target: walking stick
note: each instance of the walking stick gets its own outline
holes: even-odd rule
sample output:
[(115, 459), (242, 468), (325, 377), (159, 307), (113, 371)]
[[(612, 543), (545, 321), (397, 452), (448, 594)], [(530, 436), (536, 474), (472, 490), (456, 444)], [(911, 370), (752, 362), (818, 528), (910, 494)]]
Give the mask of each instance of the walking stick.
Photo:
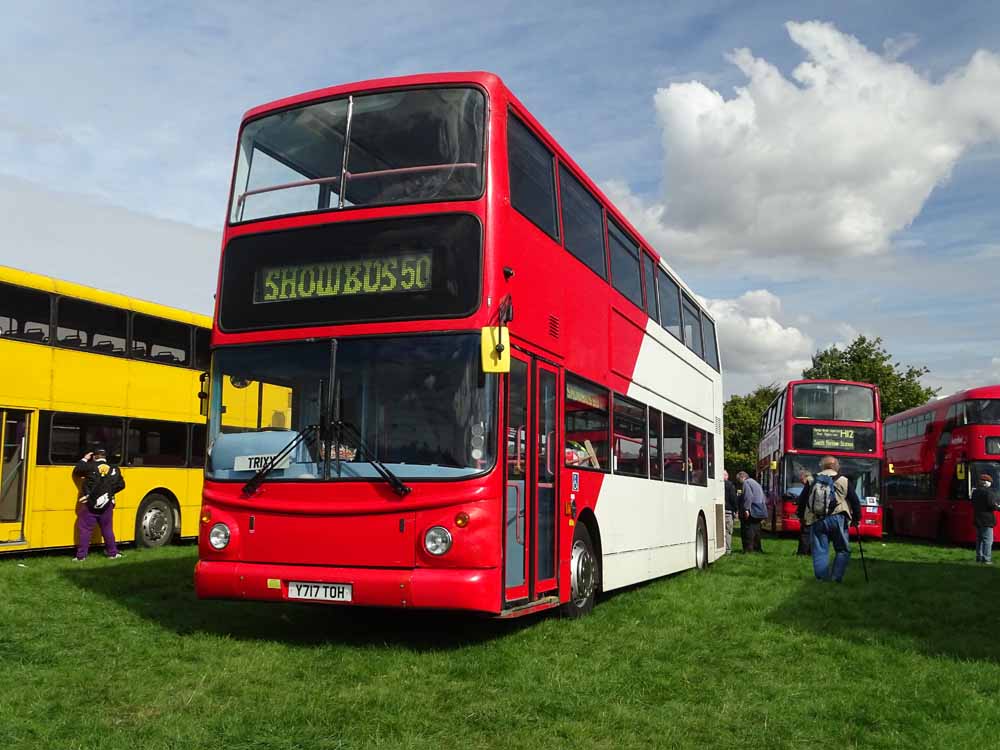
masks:
[(860, 525), (856, 526), (857, 530), (857, 539), (866, 583), (869, 583), (869, 577), (868, 573), (862, 545), (861, 536)]

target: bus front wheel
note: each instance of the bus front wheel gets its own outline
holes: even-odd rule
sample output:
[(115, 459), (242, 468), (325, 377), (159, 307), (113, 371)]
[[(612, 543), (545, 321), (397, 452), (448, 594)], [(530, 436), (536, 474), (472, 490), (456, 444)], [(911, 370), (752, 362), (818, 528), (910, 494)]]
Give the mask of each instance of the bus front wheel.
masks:
[(599, 575), (599, 566), (588, 529), (584, 524), (577, 522), (571, 554), (571, 600), (563, 605), (561, 609), (563, 616), (577, 618), (590, 613), (594, 606)]
[(137, 513), (135, 538), (137, 546), (148, 548), (157, 548), (166, 544), (173, 538), (175, 527), (173, 510), (167, 498), (160, 494), (152, 493), (145, 498), (140, 505)]

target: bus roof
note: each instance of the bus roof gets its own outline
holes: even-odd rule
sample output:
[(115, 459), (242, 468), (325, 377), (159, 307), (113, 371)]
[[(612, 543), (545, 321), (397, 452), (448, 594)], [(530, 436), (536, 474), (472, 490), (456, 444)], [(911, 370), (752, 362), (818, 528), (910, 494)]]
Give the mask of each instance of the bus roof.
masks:
[(878, 387), (873, 384), (855, 381), (851, 381), (842, 379), (799, 379), (790, 381), (786, 384), (786, 388), (801, 384), (808, 384), (812, 383), (850, 385), (874, 389)]
[(979, 386), (954, 393), (948, 396), (930, 401), (924, 404), (893, 415), (885, 420), (887, 424), (896, 422), (927, 411), (950, 407), (953, 403), (975, 399), (1000, 399), (1000, 384)]
[(6, 266), (0, 265), (0, 281), (16, 285), (33, 288), (42, 291), (97, 303), (207, 328), (211, 328), (211, 317), (117, 293), (107, 291)]
[[(568, 166), (577, 178), (602, 202), (616, 222), (636, 238), (642, 246), (672, 277), (680, 286), (684, 293), (693, 298), (699, 297), (664, 259), (663, 255), (654, 248), (602, 190), (592, 181), (588, 175), (562, 147), (559, 143), (510, 90), (498, 75), (485, 71), (428, 73), (366, 80), (323, 88), (297, 94), (254, 107), (245, 112), (241, 125), (241, 130), (247, 121), (276, 111), (317, 101), (355, 93), (431, 85), (452, 84), (458, 85), (469, 84), (481, 86), (488, 91), (501, 91), (515, 106), (519, 117), (526, 119), (556, 153), (560, 161)], [(699, 299), (699, 306), (704, 314), (714, 323), (715, 319)]]

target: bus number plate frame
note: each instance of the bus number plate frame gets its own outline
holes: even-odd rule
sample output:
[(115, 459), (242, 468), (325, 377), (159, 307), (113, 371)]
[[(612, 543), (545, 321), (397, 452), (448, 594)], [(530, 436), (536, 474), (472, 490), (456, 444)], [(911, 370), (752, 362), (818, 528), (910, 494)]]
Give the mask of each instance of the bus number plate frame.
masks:
[(329, 583), (311, 582), (289, 581), (287, 585), (288, 598), (297, 600), (342, 602), (349, 603), (353, 601), (353, 585), (348, 583)]

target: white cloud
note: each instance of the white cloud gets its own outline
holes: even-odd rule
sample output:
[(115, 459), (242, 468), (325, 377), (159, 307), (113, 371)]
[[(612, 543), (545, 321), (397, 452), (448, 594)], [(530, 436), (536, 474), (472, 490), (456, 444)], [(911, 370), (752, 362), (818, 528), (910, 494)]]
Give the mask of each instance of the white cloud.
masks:
[(749, 291), (734, 299), (702, 299), (717, 323), (728, 392), (745, 390), (755, 385), (786, 380), (800, 375), (803, 368), (809, 366), (814, 349), (813, 339), (796, 327), (786, 325), (779, 320), (782, 315), (781, 300), (771, 292), (763, 289)]
[(711, 262), (745, 256), (785, 257), (783, 272), (798, 259), (886, 254), (893, 234), (911, 224), (936, 186), (947, 180), (958, 159), (973, 146), (1000, 139), (1000, 56), (986, 51), (976, 52), (968, 63), (936, 83), (895, 59), (914, 41), (906, 36), (887, 41), (887, 55), (879, 55), (826, 22), (786, 23), (789, 35), (807, 56), (787, 79), (776, 66), (742, 48), (728, 56), (748, 79), (730, 100), (700, 82), (673, 83), (654, 95), (665, 155), (664, 198), (660, 203), (637, 198), (622, 181), (607, 183), (608, 194), (650, 239), (664, 249), (691, 261)]

